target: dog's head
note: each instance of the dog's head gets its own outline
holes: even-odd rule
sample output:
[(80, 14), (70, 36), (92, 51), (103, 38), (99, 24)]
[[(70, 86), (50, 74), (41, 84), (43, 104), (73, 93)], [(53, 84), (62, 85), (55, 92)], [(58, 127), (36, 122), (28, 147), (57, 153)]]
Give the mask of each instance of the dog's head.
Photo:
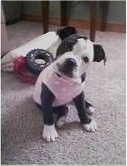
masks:
[[(86, 40), (88, 40), (87, 37), (82, 36), (78, 34), (77, 33), (77, 29), (76, 31), (75, 27), (71, 26), (67, 26), (62, 28), (61, 28), (57, 30), (57, 34), (61, 40), (62, 42), (58, 48), (57, 51), (56, 55), (57, 57), (63, 53), (67, 52), (68, 51), (72, 51), (73, 49), (73, 47), (77, 42), (78, 44), (78, 40), (76, 39), (82, 38)], [(94, 62), (99, 62), (103, 60), (104, 60), (104, 65), (106, 61), (107, 60), (105, 54), (103, 47), (100, 45), (98, 45), (93, 43), (94, 56), (93, 61)]]
[(92, 42), (86, 37), (82, 36), (78, 34), (77, 33), (74, 27), (65, 27), (65, 30), (64, 28), (60, 30), (59, 29), (59, 34), (62, 41), (57, 50), (56, 56), (57, 58), (57, 65), (59, 72), (70, 77), (79, 77), (84, 73), (86, 72), (87, 66), (88, 66), (90, 62), (99, 62), (103, 60), (104, 60), (104, 65), (106, 61), (106, 58), (104, 50), (101, 45), (97, 45)]
[(91, 62), (93, 59), (93, 44), (88, 40), (84, 37), (82, 37), (76, 34), (77, 35), (72, 35), (64, 39), (59, 46), (57, 50), (57, 63), (59, 71), (66, 75), (67, 75), (70, 77), (77, 77), (82, 75), (85, 71), (90, 61)]

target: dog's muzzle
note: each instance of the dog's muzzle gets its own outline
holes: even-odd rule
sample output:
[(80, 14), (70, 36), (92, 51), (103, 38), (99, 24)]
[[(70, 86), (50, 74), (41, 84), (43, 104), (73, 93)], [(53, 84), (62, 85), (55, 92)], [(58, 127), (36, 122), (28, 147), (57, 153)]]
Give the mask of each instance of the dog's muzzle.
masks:
[(77, 63), (76, 63), (75, 59), (71, 58), (67, 58), (64, 62), (63, 64), (59, 65), (58, 64), (58, 68), (59, 72), (60, 72), (65, 75), (71, 77), (73, 77), (73, 72), (76, 68), (77, 67)]
[(77, 64), (75, 60), (71, 58), (69, 58), (65, 60), (64, 65), (66, 67), (69, 69), (74, 68), (78, 65)]

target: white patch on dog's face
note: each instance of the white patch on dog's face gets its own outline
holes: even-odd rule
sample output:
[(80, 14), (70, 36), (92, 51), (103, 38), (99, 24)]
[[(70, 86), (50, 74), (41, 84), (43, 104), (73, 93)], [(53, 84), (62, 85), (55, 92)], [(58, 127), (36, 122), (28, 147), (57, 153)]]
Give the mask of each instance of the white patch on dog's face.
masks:
[(73, 51), (72, 49), (73, 53), (77, 56), (80, 56), (81, 58), (88, 57), (90, 63), (91, 62), (92, 62), (94, 57), (93, 54), (94, 56), (93, 51), (93, 44), (90, 40), (86, 39), (88, 40), (85, 40), (82, 38), (78, 39), (77, 38), (78, 42), (73, 46)]
[(86, 40), (82, 38), (78, 39), (77, 38), (77, 42), (78, 43), (74, 44), (72, 51), (67, 52), (65, 53), (56, 60), (57, 65), (60, 66), (64, 67), (64, 65), (67, 59), (73, 59), (76, 63), (76, 67), (74, 67), (72, 73), (73, 77), (77, 77), (76, 78), (81, 76), (82, 74), (86, 72), (87, 66), (88, 68), (89, 63), (93, 61), (93, 44), (90, 40)]
[(81, 69), (81, 73), (84, 73), (86, 70), (90, 62), (92, 62), (94, 57), (93, 50), (93, 44), (90, 40), (86, 39), (88, 40), (84, 40), (83, 38), (78, 39), (78, 42), (73, 46), (73, 50), (72, 50), (74, 54), (76, 57), (80, 57), (80, 58), (82, 62)]

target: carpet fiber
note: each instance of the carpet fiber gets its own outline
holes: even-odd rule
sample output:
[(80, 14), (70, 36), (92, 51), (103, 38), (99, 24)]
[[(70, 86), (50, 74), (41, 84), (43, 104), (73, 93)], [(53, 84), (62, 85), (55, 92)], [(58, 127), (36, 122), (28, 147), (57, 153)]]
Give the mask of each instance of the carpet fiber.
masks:
[[(87, 100), (94, 104), (97, 109), (94, 115), (94, 117), (98, 125), (98, 131), (95, 133), (89, 133), (83, 130), (79, 123), (79, 121), (76, 110), (70, 105), (70, 111), (67, 119), (67, 123), (63, 128), (58, 130), (59, 137), (54, 143), (46, 143), (41, 137), (43, 122), (42, 113), (35, 105), (32, 99), (33, 85), (26, 84), (19, 81), (13, 73), (2, 73), (2, 89), (1, 93), (2, 105), (1, 119), (2, 127), (1, 125), (2, 133), (2, 164), (7, 164), (11, 165), (16, 164), (67, 164), (77, 164), (88, 165), (97, 164), (95, 165), (108, 164), (116, 165), (118, 164), (125, 165), (126, 156), (125, 141), (125, 67), (125, 34), (121, 33), (103, 32), (98, 31), (96, 35), (96, 43), (102, 44), (105, 50), (108, 61), (105, 67), (102, 63), (94, 63), (90, 65), (87, 76), (86, 83), (84, 88)], [(21, 21), (7, 27), (11, 46), (12, 49), (42, 34), (42, 25), (39, 23)], [(78, 29), (79, 33), (83, 34), (88, 36), (89, 31)], [(50, 29), (56, 30), (58, 27), (51, 26)]]

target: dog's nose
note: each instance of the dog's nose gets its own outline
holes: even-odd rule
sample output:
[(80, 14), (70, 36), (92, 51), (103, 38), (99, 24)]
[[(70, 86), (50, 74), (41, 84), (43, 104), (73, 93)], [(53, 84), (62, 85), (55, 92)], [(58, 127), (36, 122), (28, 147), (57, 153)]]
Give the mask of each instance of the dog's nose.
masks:
[(76, 61), (72, 58), (68, 58), (67, 60), (66, 58), (65, 65), (65, 66), (72, 67), (76, 67), (77, 65)]

